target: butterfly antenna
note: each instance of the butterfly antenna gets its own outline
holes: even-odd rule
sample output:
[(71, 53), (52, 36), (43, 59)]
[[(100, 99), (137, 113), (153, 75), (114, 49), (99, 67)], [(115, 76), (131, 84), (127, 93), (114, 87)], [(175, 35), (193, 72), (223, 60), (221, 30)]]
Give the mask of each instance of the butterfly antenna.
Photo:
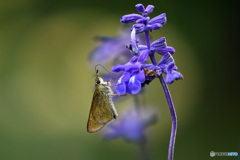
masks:
[(114, 74), (119, 76), (123, 75), (121, 74), (114, 73), (106, 69), (103, 65), (99, 64), (98, 63), (95, 67), (95, 70), (98, 75), (98, 71), (97, 67), (100, 66), (108, 72), (112, 74)]

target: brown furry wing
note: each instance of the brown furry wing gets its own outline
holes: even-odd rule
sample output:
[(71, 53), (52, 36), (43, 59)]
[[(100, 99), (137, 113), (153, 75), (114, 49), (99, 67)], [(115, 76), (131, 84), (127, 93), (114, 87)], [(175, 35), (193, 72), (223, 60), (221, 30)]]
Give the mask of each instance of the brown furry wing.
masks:
[(113, 114), (111, 109), (112, 105), (110, 97), (103, 92), (99, 91), (99, 90), (97, 87), (96, 89), (93, 96), (92, 103), (90, 111), (89, 116), (87, 127), (87, 131), (91, 133), (99, 131), (101, 129), (109, 122), (113, 119)]
[(100, 124), (96, 122), (93, 118), (92, 113), (90, 112), (88, 121), (87, 126), (87, 130), (89, 133), (93, 133), (98, 131), (104, 127), (106, 125), (104, 124)]

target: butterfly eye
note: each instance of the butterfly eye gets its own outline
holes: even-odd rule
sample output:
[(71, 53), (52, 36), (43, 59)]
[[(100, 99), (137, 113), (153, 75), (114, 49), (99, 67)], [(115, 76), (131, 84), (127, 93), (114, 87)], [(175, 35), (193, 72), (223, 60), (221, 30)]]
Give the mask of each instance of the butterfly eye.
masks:
[(100, 84), (100, 81), (98, 80), (97, 79), (96, 84)]

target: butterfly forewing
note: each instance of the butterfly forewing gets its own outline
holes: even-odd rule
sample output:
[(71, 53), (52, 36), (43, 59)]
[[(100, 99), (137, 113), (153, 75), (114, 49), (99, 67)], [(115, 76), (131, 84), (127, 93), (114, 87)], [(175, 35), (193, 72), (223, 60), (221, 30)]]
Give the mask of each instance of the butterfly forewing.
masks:
[(104, 124), (100, 124), (96, 122), (93, 118), (92, 113), (90, 112), (87, 126), (87, 130), (89, 133), (93, 133), (98, 131), (106, 125)]
[(96, 132), (100, 130), (102, 128), (109, 122), (114, 118), (116, 117), (116, 115), (113, 109), (114, 107), (112, 100), (107, 91), (103, 91), (105, 90), (109, 90), (108, 88), (103, 86), (103, 85), (100, 84), (96, 86), (92, 101), (91, 109), (90, 110), (87, 128), (88, 133), (89, 132)]
[(111, 109), (112, 107), (111, 98), (105, 93), (98, 90), (95, 91), (96, 94), (93, 101), (92, 105), (93, 111), (92, 109), (92, 114), (94, 119), (97, 123), (104, 124), (112, 120), (112, 113)]

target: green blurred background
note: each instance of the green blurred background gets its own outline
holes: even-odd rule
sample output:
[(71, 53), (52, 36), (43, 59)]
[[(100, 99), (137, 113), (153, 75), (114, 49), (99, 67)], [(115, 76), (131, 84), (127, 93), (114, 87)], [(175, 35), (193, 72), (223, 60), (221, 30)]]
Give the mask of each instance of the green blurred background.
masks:
[[(153, 40), (165, 36), (169, 45), (177, 49), (174, 57), (180, 72), (184, 75), (184, 80), (176, 82), (169, 86), (175, 104), (178, 117), (178, 130), (175, 151), (175, 160), (181, 160), (192, 159), (196, 160), (215, 159), (222, 159), (226, 157), (209, 157), (210, 151), (223, 152), (240, 152), (239, 107), (238, 96), (238, 71), (236, 71), (238, 62), (237, 47), (239, 31), (237, 31), (239, 18), (237, 12), (237, 6), (233, 0), (224, 2), (203, 0), (199, 1), (138, 1), (130, 2), (126, 0), (118, 1), (76, 1), (18, 0), (0, 1), (0, 160), (64, 160), (139, 159), (138, 149), (135, 145), (126, 143), (120, 139), (108, 142), (103, 141), (101, 133), (89, 134), (85, 131), (93, 92), (94, 80), (94, 66), (89, 66), (87, 61), (88, 55), (96, 45), (93, 40), (95, 35), (115, 36), (122, 25), (118, 20), (122, 15), (136, 12), (134, 5), (138, 3), (152, 4), (156, 7), (150, 18), (164, 12), (167, 13), (167, 23), (158, 31), (153, 32)], [(154, 81), (147, 89), (144, 98), (146, 104), (157, 107), (159, 113), (158, 122), (147, 130), (149, 137), (148, 147), (154, 159), (167, 159), (169, 141), (171, 126), (171, 119), (161, 86), (158, 81)], [(125, 103), (116, 103), (117, 110), (121, 113)], [(236, 157), (229, 157), (229, 159), (236, 159)]]

